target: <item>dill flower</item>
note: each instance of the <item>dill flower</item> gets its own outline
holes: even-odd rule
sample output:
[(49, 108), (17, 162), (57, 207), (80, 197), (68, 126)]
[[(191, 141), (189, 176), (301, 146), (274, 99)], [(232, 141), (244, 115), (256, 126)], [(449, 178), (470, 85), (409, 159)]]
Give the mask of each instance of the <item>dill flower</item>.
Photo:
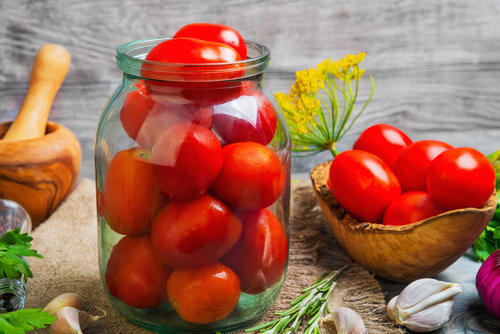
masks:
[(302, 156), (317, 153), (324, 150), (329, 150), (335, 157), (338, 153), (335, 147), (337, 143), (352, 126), (357, 119), (363, 112), (370, 101), (374, 91), (374, 79), (369, 75), (372, 87), (368, 99), (361, 108), (355, 108), (355, 104), (358, 94), (359, 83), (365, 73), (365, 69), (359, 67), (360, 63), (365, 60), (366, 52), (360, 52), (354, 55), (348, 55), (336, 61), (329, 58), (319, 63), (316, 67), (296, 72), (296, 78), (288, 94), (279, 92), (274, 95), (287, 121), (292, 139), (293, 151)]

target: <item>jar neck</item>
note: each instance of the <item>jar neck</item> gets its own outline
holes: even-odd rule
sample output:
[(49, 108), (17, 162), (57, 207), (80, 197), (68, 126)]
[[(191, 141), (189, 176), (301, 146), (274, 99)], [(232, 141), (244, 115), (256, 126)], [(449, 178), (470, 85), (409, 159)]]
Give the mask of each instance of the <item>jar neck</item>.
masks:
[(255, 81), (260, 81), (269, 64), (270, 56), (269, 50), (264, 46), (250, 41), (246, 41), (248, 53), (248, 58), (242, 61), (225, 63), (191, 64), (167, 63), (148, 61), (145, 58), (151, 49), (161, 42), (168, 40), (168, 38), (160, 38), (158, 39), (147, 39), (135, 41), (124, 44), (117, 48), (117, 59), (118, 67), (123, 71), (125, 76), (139, 79), (172, 82), (220, 82), (250, 80)]
[[(264, 79), (264, 73), (260, 73), (252, 76), (248, 76), (244, 78), (224, 81), (218, 82), (213, 81), (211, 82), (193, 82), (192, 84), (188, 82), (175, 82), (181, 85), (180, 86), (184, 87), (184, 86), (188, 87), (193, 84), (201, 85), (199, 87), (216, 87), (219, 85), (223, 85), (220, 87), (230, 87), (234, 84), (235, 85), (239, 85), (243, 82), (251, 82), (255, 85), (262, 86)], [(126, 83), (131, 83), (136, 84), (147, 83), (151, 82), (152, 83), (159, 81), (159, 83), (163, 80), (158, 80), (150, 79), (130, 74), (123, 72), (123, 81)]]

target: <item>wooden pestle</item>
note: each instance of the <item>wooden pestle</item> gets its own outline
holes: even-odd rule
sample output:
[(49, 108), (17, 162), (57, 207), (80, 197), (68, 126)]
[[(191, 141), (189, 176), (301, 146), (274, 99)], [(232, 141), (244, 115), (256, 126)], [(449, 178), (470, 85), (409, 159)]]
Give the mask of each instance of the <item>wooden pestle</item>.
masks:
[(73, 190), (77, 182), (81, 161), (81, 149), (78, 140), (70, 130), (59, 124), (47, 121), (53, 100), (67, 73), (70, 62), (70, 54), (66, 49), (58, 45), (49, 44), (42, 47), (35, 58), (31, 74), (30, 84), (25, 101), (14, 122), (6, 122), (0, 123), (0, 157), (0, 197), (12, 200), (22, 205), (29, 212), (34, 227), (44, 221)]
[(64, 47), (54, 44), (45, 44), (39, 51), (36, 56), (32, 70), (28, 91), (24, 102), (16, 118), (4, 136), (2, 140), (19, 140), (39, 138), (45, 135), (48, 118), (54, 98), (58, 91), (66, 75), (69, 68), (71, 58), (70, 54)]

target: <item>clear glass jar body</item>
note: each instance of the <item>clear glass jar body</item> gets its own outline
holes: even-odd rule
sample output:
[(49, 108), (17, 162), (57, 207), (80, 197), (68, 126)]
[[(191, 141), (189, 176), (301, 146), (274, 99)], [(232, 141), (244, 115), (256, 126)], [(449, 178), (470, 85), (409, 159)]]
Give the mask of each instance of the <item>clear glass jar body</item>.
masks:
[(143, 57), (163, 39), (150, 39), (123, 44), (117, 51), (118, 65), (123, 72), (123, 81), (107, 104), (100, 119), (95, 139), (95, 155), (99, 240), (99, 263), (102, 280), (113, 306), (131, 322), (155, 332), (180, 333), (225, 332), (247, 326), (263, 314), (277, 297), (285, 276), (288, 253), (288, 227), (290, 192), (290, 140), (284, 120), (262, 90), (262, 78), (269, 61), (269, 53), (266, 47), (247, 41), (248, 59), (235, 63), (193, 65), (146, 62)]

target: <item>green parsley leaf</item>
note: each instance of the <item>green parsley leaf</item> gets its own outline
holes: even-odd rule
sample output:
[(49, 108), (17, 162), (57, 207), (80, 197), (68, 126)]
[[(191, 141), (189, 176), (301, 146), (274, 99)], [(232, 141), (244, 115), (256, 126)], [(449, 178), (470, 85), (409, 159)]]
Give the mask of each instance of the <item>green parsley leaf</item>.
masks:
[(488, 256), (495, 250), (495, 248), (493, 244), (487, 241), (487, 237), (485, 236), (483, 231), (483, 233), (476, 241), (473, 246), (476, 255), (480, 261), (485, 261)]
[(55, 316), (43, 311), (39, 308), (33, 309), (24, 309), (7, 313), (0, 314), (0, 334), (23, 334), (29, 331), (39, 328), (44, 328), (56, 321)]
[(498, 151), (489, 155), (488, 157), (492, 163), (494, 167), (496, 175), (496, 182), (497, 190), (500, 186), (500, 148)]
[(498, 151), (488, 156), (494, 167), (496, 176), (497, 202), (497, 208), (493, 217), (489, 224), (476, 241), (473, 246), (473, 250), (480, 261), (485, 261), (488, 256), (497, 249), (500, 249), (500, 149)]
[(29, 266), (23, 257), (33, 257), (44, 258), (35, 250), (30, 249), (33, 238), (26, 233), (20, 233), (20, 229), (18, 228), (4, 234), (0, 239), (0, 278), (6, 278), (15, 279), (24, 275), (25, 281), (33, 276)]

